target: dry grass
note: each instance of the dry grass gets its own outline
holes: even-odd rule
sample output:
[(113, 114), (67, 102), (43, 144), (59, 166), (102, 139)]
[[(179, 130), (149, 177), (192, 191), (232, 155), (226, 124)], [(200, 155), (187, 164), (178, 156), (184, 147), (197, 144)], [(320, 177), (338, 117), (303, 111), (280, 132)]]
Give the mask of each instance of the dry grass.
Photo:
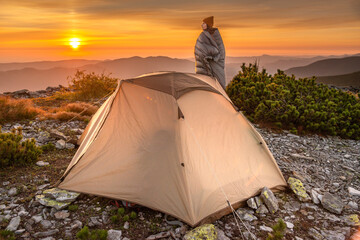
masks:
[(0, 96), (0, 123), (15, 121), (28, 120), (33, 119), (40, 114), (43, 114), (43, 110), (39, 108), (34, 107), (33, 103), (31, 100), (25, 99), (15, 99), (8, 97)]
[(71, 119), (78, 120), (83, 120), (85, 121), (90, 120), (91, 116), (97, 111), (98, 107), (94, 106), (94, 105), (82, 102), (78, 103), (73, 103), (65, 104), (58, 108), (54, 108), (50, 110), (45, 115), (46, 118), (50, 119), (54, 119), (62, 121), (67, 121)]

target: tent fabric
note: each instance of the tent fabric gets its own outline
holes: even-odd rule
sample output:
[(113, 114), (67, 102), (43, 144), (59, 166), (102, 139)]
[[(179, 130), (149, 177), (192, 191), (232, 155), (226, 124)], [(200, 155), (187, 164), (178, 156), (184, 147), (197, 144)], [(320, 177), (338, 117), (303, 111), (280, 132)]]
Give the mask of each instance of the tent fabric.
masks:
[[(161, 72), (121, 81), (117, 89), (92, 118), (79, 149), (70, 163), (58, 186), (63, 189), (129, 201), (172, 215), (193, 226), (210, 219), (217, 219), (230, 211), (226, 199), (234, 206), (259, 193), (264, 186), (275, 189), (287, 186), (283, 176), (265, 142), (248, 120), (239, 112), (234, 109), (233, 105), (220, 85), (215, 79), (204, 75), (185, 73)], [(180, 109), (183, 117), (178, 117)]]

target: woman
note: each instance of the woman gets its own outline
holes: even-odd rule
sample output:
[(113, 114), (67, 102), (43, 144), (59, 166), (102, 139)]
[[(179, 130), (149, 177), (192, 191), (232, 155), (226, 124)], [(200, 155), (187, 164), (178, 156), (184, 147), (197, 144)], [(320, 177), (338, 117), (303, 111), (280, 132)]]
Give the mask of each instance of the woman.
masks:
[(225, 48), (220, 34), (218, 28), (213, 28), (214, 18), (213, 16), (203, 19), (202, 27), (203, 31), (199, 36), (196, 42), (195, 49), (196, 73), (211, 76), (216, 78), (224, 89), (226, 88), (225, 81), (225, 75), (224, 71), (225, 63)]

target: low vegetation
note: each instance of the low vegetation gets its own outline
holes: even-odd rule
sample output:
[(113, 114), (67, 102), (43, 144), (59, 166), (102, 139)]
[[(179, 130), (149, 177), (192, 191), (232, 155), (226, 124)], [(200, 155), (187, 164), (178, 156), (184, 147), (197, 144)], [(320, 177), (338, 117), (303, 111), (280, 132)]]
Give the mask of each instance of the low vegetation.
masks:
[(285, 234), (286, 228), (286, 223), (280, 218), (275, 225), (271, 227), (273, 230), (273, 232), (269, 233), (267, 238), (265, 239), (268, 240), (279, 240), (283, 239)]
[(42, 152), (41, 148), (36, 146), (34, 139), (22, 141), (23, 137), (21, 128), (14, 129), (9, 133), (2, 133), (0, 127), (0, 168), (4, 168), (10, 166), (20, 165), (24, 165), (32, 163), (36, 161)]
[(87, 226), (84, 226), (76, 235), (77, 239), (84, 240), (106, 240), (107, 238), (107, 230), (98, 229), (90, 231)]
[(30, 120), (35, 118), (38, 114), (42, 113), (42, 110), (35, 107), (34, 106), (31, 100), (23, 99), (17, 100), (19, 99), (15, 99), (8, 97), (0, 96), (0, 124), (13, 121)]
[(226, 89), (227, 93), (236, 106), (245, 114), (250, 121), (258, 123), (270, 124), (271, 126), (290, 130), (293, 134), (308, 132), (340, 136), (340, 137), (360, 140), (360, 100), (353, 95), (329, 87), (323, 84), (319, 84), (315, 83), (315, 78), (295, 79), (295, 76), (287, 76), (284, 72), (279, 70), (273, 77), (264, 70), (260, 72), (256, 64), (247, 66), (243, 64), (238, 75), (235, 76)]
[(102, 98), (107, 95), (114, 91), (117, 85), (118, 78), (113, 78), (103, 73), (101, 74), (97, 74), (93, 72), (87, 73), (84, 71), (77, 70), (77, 71), (73, 77), (70, 77), (70, 84), (69, 88), (73, 91), (73, 100), (88, 101), (94, 99)]

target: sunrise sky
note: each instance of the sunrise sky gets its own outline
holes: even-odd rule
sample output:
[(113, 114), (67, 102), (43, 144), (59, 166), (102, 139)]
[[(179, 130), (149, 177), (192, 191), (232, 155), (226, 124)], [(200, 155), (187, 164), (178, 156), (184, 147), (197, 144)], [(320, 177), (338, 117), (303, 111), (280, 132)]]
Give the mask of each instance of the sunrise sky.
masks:
[(152, 1), (146, 0), (25, 0), (0, 0), (0, 62), (9, 62), (43, 60), (54, 60), (80, 58), (91, 59), (110, 59), (134, 56), (157, 56), (162, 55), (181, 58), (193, 57), (194, 44), (201, 31), (201, 20), (211, 15), (215, 15), (215, 27), (218, 27), (222, 35), (228, 56), (246, 56), (267, 54), (278, 55), (312, 55), (351, 54), (360, 53), (360, 0), (303, 0), (299, 1), (283, 0), (211, 0), (204, 1), (186, 0), (177, 1), (165, 0)]

